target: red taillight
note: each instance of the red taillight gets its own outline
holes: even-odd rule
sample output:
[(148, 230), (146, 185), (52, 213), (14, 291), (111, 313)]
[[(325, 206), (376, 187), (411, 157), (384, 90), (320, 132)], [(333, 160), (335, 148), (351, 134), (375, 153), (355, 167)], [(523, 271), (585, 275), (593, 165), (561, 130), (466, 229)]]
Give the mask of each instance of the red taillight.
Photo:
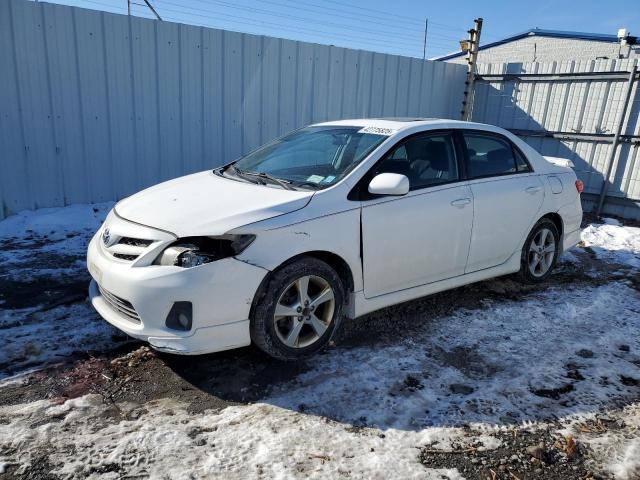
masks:
[(578, 179), (575, 182), (575, 187), (579, 194), (583, 192), (584, 188), (584, 185), (582, 181)]

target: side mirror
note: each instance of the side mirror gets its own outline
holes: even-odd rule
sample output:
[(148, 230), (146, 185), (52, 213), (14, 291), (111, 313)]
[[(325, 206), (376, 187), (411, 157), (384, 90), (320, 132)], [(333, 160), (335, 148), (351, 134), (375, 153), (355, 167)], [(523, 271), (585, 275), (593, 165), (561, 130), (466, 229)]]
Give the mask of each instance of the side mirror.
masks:
[(371, 181), (368, 187), (369, 193), (376, 195), (390, 195), (399, 196), (406, 195), (410, 189), (409, 179), (405, 175), (393, 173), (381, 173), (374, 177)]

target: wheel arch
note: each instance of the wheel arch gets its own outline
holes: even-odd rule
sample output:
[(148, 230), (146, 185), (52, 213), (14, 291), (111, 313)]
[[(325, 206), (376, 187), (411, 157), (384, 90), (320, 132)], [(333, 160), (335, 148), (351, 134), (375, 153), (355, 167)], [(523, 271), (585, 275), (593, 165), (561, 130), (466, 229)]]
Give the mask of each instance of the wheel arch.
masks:
[(279, 270), (285, 266), (303, 257), (311, 257), (322, 261), (334, 269), (343, 283), (345, 291), (345, 302), (349, 301), (350, 295), (354, 290), (354, 282), (353, 273), (350, 266), (341, 256), (329, 251), (321, 250), (314, 250), (303, 252), (291, 257), (284, 261), (266, 275), (265, 276), (259, 286), (254, 297), (250, 311), (250, 316), (252, 316), (256, 306), (259, 301), (266, 293), (266, 288), (273, 273)]
[(343, 283), (346, 294), (354, 291), (354, 280), (351, 268), (344, 258), (337, 254), (326, 250), (312, 250), (297, 254), (281, 263), (274, 271), (278, 270), (288, 264), (293, 262), (302, 257), (312, 257), (322, 261), (332, 267), (338, 274)]
[(536, 222), (536, 224), (543, 219), (548, 219), (552, 221), (556, 227), (558, 231), (560, 242), (560, 249), (562, 245), (562, 240), (564, 232), (564, 224), (561, 216), (556, 212), (549, 212), (539, 218)]

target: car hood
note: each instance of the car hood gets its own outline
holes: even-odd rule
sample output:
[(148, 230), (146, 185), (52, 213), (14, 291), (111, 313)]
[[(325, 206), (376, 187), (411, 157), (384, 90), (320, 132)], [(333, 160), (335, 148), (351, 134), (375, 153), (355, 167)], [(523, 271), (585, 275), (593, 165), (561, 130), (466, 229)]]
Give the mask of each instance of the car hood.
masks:
[(314, 192), (286, 190), (281, 188), (242, 182), (218, 176), (211, 171), (206, 171), (182, 177), (156, 185), (133, 195), (119, 202), (115, 208), (117, 214), (124, 219), (170, 232), (180, 237), (203, 235), (220, 235), (238, 227), (295, 211), (306, 206)]

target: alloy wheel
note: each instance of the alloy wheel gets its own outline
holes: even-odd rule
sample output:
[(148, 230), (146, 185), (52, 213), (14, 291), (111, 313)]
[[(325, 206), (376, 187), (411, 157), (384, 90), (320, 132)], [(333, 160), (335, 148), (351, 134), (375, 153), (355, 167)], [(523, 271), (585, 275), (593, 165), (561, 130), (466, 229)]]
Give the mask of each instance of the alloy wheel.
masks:
[(286, 287), (278, 300), (274, 313), (274, 323), (275, 331), (280, 341), (289, 348), (304, 348), (318, 341), (324, 334), (332, 321), (335, 309), (335, 295), (329, 283), (324, 279), (318, 276), (306, 275), (295, 280)]
[(549, 270), (553, 262), (556, 250), (556, 242), (553, 232), (547, 228), (542, 228), (534, 237), (531, 242), (528, 254), (528, 267), (531, 274), (536, 277), (543, 277)]

